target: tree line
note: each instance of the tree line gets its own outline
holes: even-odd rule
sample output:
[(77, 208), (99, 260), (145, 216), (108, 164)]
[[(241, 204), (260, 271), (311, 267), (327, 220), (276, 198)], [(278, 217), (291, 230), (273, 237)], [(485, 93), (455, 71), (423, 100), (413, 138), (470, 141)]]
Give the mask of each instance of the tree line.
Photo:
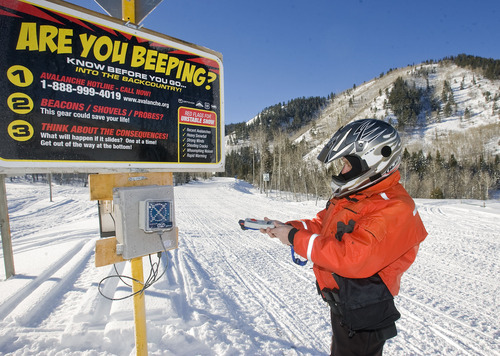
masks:
[(259, 113), (255, 119), (248, 123), (229, 124), (225, 126), (226, 135), (231, 134), (232, 144), (236, 143), (240, 140), (246, 140), (263, 126), (267, 127), (269, 132), (281, 130), (288, 132), (293, 132), (312, 122), (318, 113), (328, 102), (328, 98), (316, 96), (307, 98), (303, 97), (290, 100), (286, 103), (279, 103), (264, 109)]
[(475, 56), (463, 54), (458, 55), (444, 58), (444, 60), (448, 60), (463, 68), (469, 68), (475, 70), (481, 70), (483, 75), (487, 78), (492, 80), (496, 79), (500, 79), (500, 60), (496, 60), (491, 58), (486, 58)]
[[(331, 196), (330, 181), (333, 174), (333, 167), (321, 163), (313, 156), (302, 159), (309, 154), (310, 150), (304, 141), (300, 143), (292, 143), (283, 132), (278, 132), (274, 138), (272, 151), (264, 140), (254, 142), (251, 146), (241, 147), (230, 152), (226, 157), (226, 170), (225, 175), (232, 176), (245, 180), (260, 188), (261, 192), (273, 190), (276, 194), (285, 195), (289, 198), (299, 200), (304, 196), (309, 199), (313, 197), (320, 199), (326, 199)], [(438, 149), (431, 153), (425, 155), (422, 150), (412, 152), (405, 148), (400, 166), (401, 182), (413, 198), (488, 199), (489, 190), (500, 188), (500, 157), (482, 154), (474, 158), (457, 158), (454, 153), (444, 156)], [(269, 182), (264, 182), (263, 173), (268, 173), (270, 178)]]
[(402, 177), (402, 183), (412, 196), (418, 198), (427, 198), (442, 199), (446, 198), (457, 199), (477, 199), (484, 200), (488, 199), (490, 190), (499, 188), (500, 174), (500, 159), (498, 155), (488, 156), (481, 154), (473, 159), (457, 159), (453, 153), (446, 157), (442, 156), (439, 150), (425, 155), (422, 150), (411, 153), (406, 149), (403, 154), (400, 170)]

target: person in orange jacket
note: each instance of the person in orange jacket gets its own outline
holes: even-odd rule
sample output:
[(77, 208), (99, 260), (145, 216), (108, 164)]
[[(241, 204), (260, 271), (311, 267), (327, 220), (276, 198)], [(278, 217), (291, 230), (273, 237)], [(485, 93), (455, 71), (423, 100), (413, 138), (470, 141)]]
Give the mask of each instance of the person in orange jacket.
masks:
[(427, 233), (418, 213), (415, 203), (400, 183), (399, 165), (401, 161), (401, 140), (396, 130), (383, 120), (365, 119), (352, 122), (337, 131), (319, 154), (318, 159), (324, 163), (342, 160), (342, 171), (332, 179), (333, 196), (315, 218), (291, 221), (284, 223), (273, 221), (275, 227), (260, 230), (287, 245), (291, 245), (295, 252), (312, 262), (318, 291), (330, 307), (332, 333), (331, 355), (339, 356), (356, 355), (381, 355), (386, 340), (397, 335), (395, 321), (401, 317), (394, 304), (394, 297), (399, 292), (401, 276), (415, 260), (420, 243), (425, 239)]

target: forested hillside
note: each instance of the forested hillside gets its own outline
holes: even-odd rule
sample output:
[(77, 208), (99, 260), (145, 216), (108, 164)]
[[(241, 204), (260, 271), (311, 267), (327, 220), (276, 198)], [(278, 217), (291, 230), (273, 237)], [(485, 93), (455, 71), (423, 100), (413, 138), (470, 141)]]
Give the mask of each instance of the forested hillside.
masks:
[[(375, 118), (387, 121), (397, 127), (405, 146), (401, 170), (403, 183), (413, 197), (426, 198), (453, 198), (488, 199), (490, 192), (499, 189), (500, 175), (500, 60), (496, 60), (464, 55), (438, 60), (398, 69), (392, 69), (376, 78), (338, 94), (330, 94), (326, 97), (299, 98), (267, 108), (249, 122), (227, 126), (226, 131), (227, 136), (226, 175), (239, 177), (265, 189), (286, 191), (298, 198), (300, 194), (314, 195), (326, 197), (330, 194), (329, 183), (332, 169), (317, 162), (316, 155), (333, 133), (341, 126), (353, 120), (367, 118)], [(269, 173), (269, 182), (264, 182), (263, 173)]]

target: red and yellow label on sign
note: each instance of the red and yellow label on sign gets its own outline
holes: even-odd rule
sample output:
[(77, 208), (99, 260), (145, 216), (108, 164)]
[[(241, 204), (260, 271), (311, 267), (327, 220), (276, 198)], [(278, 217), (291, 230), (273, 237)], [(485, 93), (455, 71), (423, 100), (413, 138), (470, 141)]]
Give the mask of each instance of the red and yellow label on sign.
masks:
[(179, 108), (179, 124), (187, 124), (198, 125), (208, 127), (216, 127), (217, 123), (216, 113), (214, 112), (195, 109), (183, 107)]

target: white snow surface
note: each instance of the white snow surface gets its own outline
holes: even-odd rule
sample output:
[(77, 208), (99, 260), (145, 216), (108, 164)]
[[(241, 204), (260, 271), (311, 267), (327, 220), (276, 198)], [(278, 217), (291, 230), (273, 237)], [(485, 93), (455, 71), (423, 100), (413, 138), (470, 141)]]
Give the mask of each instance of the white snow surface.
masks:
[[(148, 351), (150, 355), (328, 355), (331, 336), (328, 307), (317, 294), (310, 262), (303, 268), (291, 262), (289, 248), (256, 231), (241, 231), (237, 222), (240, 218), (266, 216), (283, 221), (313, 216), (324, 207), (325, 201), (290, 201), (274, 193), (261, 194), (247, 183), (228, 178), (218, 178), (175, 187), (176, 218), (179, 229), (179, 248), (162, 255), (160, 271), (166, 267), (166, 273), (145, 292)], [(55, 185), (52, 203), (47, 184), (7, 183), (7, 190), (16, 275), (6, 280), (3, 265), (0, 274), (0, 355), (135, 355), (133, 300), (110, 301), (99, 294), (98, 283), (107, 276), (115, 274), (114, 266), (94, 267), (94, 247), (99, 235), (97, 203), (89, 200), (88, 188)], [(399, 335), (385, 344), (385, 355), (500, 355), (500, 264), (500, 201), (417, 200), (418, 208), (429, 234), (421, 246), (416, 261), (403, 277), (401, 291), (395, 302), (402, 315), (397, 324)], [(128, 295), (131, 289), (116, 278), (105, 281), (104, 293), (116, 298)], [(121, 274), (130, 275), (130, 263), (124, 262), (115, 266)], [(150, 269), (149, 260), (144, 257), (144, 273), (147, 278)]]

